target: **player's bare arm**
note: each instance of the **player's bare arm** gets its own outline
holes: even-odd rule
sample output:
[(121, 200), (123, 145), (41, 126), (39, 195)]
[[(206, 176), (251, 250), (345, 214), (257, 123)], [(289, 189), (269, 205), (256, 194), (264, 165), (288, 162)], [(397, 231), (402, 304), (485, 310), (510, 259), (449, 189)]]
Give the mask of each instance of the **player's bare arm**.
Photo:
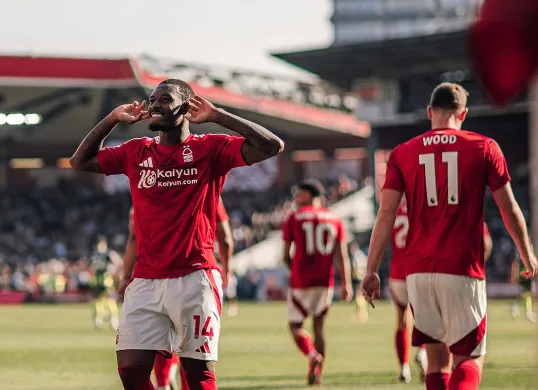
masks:
[(484, 238), (484, 259), (487, 260), (490, 256), (492, 252), (493, 247), (493, 243), (491, 238), (489, 235), (485, 235)]
[(341, 295), (342, 299), (349, 303), (352, 297), (351, 275), (350, 262), (347, 247), (346, 241), (340, 241), (337, 245), (335, 256), (338, 269), (340, 273), (340, 279), (342, 284), (341, 289)]
[(70, 163), (71, 167), (77, 170), (96, 173), (102, 173), (102, 169), (99, 165), (97, 158), (97, 154), (102, 147), (103, 143), (106, 138), (119, 123), (134, 124), (149, 117), (148, 113), (144, 110), (146, 103), (144, 100), (141, 104), (135, 101), (134, 103), (122, 105), (116, 108), (92, 129), (83, 140), (73, 155), (70, 159)]
[(374, 308), (373, 299), (380, 299), (380, 280), (377, 274), (385, 249), (389, 242), (395, 221), (398, 208), (402, 197), (402, 193), (391, 189), (385, 189), (381, 192), (380, 201), (380, 205), (372, 233), (368, 255), (367, 272), (361, 284), (361, 291), (370, 305)]
[(199, 96), (195, 96), (189, 100), (189, 110), (187, 118), (190, 122), (194, 123), (213, 122), (233, 131), (246, 138), (241, 151), (245, 162), (250, 165), (270, 158), (279, 154), (284, 150), (284, 143), (281, 139), (264, 127), (230, 113), (221, 108), (217, 108), (211, 103)]
[(532, 278), (536, 276), (538, 267), (537, 261), (532, 249), (525, 220), (522, 212), (514, 196), (510, 183), (493, 192), (494, 198), (500, 210), (503, 221), (510, 235), (514, 241), (521, 257), (521, 259), (527, 270), (523, 275), (528, 278)]
[(234, 245), (233, 238), (229, 221), (226, 220), (217, 222), (216, 229), (216, 237), (218, 245), (219, 257), (222, 263), (222, 271), (224, 280), (223, 283), (226, 286), (231, 271), (230, 262), (234, 249)]
[(289, 268), (287, 269), (291, 269), (291, 258), (290, 254), (291, 246), (292, 243), (288, 241), (285, 241), (284, 243), (283, 260), (284, 264)]

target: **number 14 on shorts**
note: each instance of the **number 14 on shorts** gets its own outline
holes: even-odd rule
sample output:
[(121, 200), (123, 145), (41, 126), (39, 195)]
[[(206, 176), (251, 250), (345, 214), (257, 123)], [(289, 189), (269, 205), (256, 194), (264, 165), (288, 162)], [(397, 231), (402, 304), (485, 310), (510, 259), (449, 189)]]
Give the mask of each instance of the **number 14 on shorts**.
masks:
[(201, 329), (202, 317), (199, 315), (193, 315), (194, 324), (195, 328), (194, 335), (194, 339), (199, 339), (201, 335), (202, 336), (207, 337), (211, 340), (214, 336), (213, 328), (211, 327), (210, 326), (211, 320), (211, 316), (209, 316), (205, 318), (203, 327)]

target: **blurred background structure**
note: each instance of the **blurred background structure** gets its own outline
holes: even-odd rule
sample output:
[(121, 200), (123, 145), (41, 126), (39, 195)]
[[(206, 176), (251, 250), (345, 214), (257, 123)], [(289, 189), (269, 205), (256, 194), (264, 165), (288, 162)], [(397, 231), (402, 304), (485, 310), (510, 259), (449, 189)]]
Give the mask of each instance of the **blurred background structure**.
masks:
[[(351, 249), (366, 251), (375, 208), (375, 196), (383, 181), (384, 164), (391, 149), (428, 128), (425, 109), (431, 90), (442, 81), (460, 82), (470, 93), (467, 127), (495, 138), (505, 153), (513, 176), (516, 195), (528, 216), (530, 211), (529, 188), (529, 93), (523, 92), (501, 111), (493, 109), (470, 64), (466, 51), (467, 29), (480, 4), (474, 0), (337, 0), (311, 2), (312, 14), (324, 17), (325, 35), (316, 34), (317, 24), (308, 29), (321, 45), (329, 44), (331, 28), (334, 41), (327, 47), (307, 50), (279, 51), (259, 69), (242, 67), (249, 52), (220, 54), (220, 63), (202, 64), (199, 53), (221, 50), (218, 32), (201, 32), (197, 43), (178, 43), (179, 50), (149, 27), (136, 48), (128, 37), (134, 26), (113, 32), (102, 15), (105, 31), (95, 38), (107, 55), (97, 56), (96, 49), (86, 45), (92, 37), (84, 35), (76, 42), (71, 40), (70, 23), (43, 33), (42, 44), (31, 43), (16, 25), (2, 27), (21, 35), (21, 46), (34, 55), (13, 54), (21, 50), (8, 42), (0, 59), (0, 192), (0, 301), (49, 298), (79, 301), (88, 281), (87, 259), (98, 234), (106, 235), (111, 247), (121, 252), (125, 244), (130, 198), (127, 179), (80, 173), (69, 168), (68, 160), (81, 139), (94, 124), (120, 103), (144, 99), (159, 80), (173, 76), (190, 82), (197, 93), (232, 112), (265, 125), (285, 140), (287, 146), (284, 154), (255, 167), (242, 168), (231, 172), (223, 196), (231, 218), (236, 251), (233, 262), (240, 279), (239, 297), (245, 299), (284, 298), (287, 281), (280, 257), (281, 246), (279, 229), (291, 206), (291, 186), (305, 177), (317, 177), (329, 186), (328, 202), (346, 219)], [(514, 295), (518, 290), (508, 282), (514, 247), (488, 194), (486, 217), (494, 242), (494, 253), (487, 267), (492, 295)], [(142, 123), (133, 127), (118, 127), (107, 140), (107, 146), (122, 143), (130, 138), (149, 134)], [(257, 31), (284, 48), (286, 29), (282, 32)], [(253, 24), (250, 6), (242, 7), (246, 29)], [(221, 131), (213, 125), (194, 126), (195, 133)], [(65, 45), (56, 46), (47, 34), (59, 34), (65, 38)], [(305, 33), (299, 45), (314, 44)], [(286, 67), (283, 63), (291, 64), (310, 73)], [(233, 42), (227, 42), (233, 52), (238, 50)], [(229, 12), (233, 2), (223, 8), (221, 12)], [(113, 37), (118, 44), (104, 44)], [(189, 50), (197, 55), (190, 61)], [(234, 41), (241, 42), (236, 30)], [(134, 53), (122, 56), (126, 49)]]

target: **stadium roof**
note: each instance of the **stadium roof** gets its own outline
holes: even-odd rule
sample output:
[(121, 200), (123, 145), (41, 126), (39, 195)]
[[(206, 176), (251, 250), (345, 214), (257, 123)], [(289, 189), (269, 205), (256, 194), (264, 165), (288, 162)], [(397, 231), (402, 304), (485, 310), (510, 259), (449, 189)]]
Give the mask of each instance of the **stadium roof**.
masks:
[(376, 77), (383, 78), (402, 78), (407, 75), (429, 73), (440, 73), (468, 66), (466, 51), (466, 31), (455, 31), (457, 32), (441, 33), (424, 36), (345, 45), (332, 46), (327, 48), (287, 53), (272, 53), (273, 56), (311, 72), (343, 88), (352, 90), (354, 80)]
[[(125, 102), (147, 99), (149, 89), (153, 89), (164, 78), (175, 77), (170, 67), (148, 66), (148, 62), (141, 58), (123, 59), (101, 59), (0, 56), (0, 113), (39, 113), (44, 121), (36, 126), (0, 126), (0, 138), (7, 138), (41, 140), (71, 141), (78, 139), (114, 107)], [(282, 99), (242, 93), (220, 86), (218, 82), (206, 83), (197, 79), (188, 80), (197, 94), (246, 118), (257, 121), (285, 137), (325, 137), (329, 136), (358, 137), (369, 137), (370, 124), (357, 121), (350, 113), (334, 109), (323, 108)], [(128, 129), (129, 137), (147, 135), (146, 125), (139, 124)], [(196, 125), (196, 130), (203, 132), (217, 131), (213, 124)], [(159, 61), (153, 60), (153, 65)]]

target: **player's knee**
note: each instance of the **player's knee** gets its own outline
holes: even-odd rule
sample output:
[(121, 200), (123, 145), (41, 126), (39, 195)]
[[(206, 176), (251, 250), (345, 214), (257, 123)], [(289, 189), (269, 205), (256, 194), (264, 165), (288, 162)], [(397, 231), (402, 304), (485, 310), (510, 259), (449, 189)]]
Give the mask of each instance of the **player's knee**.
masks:
[(206, 361), (189, 358), (181, 358), (180, 363), (182, 369), (188, 372), (199, 371), (199, 372), (204, 371), (208, 371), (215, 374), (216, 362), (214, 361)]
[(398, 307), (397, 314), (397, 325), (398, 329), (402, 330), (407, 329), (411, 326), (411, 322), (408, 314), (408, 310), (403, 310), (399, 308)]
[(450, 372), (452, 367), (451, 355), (448, 347), (444, 344), (438, 343), (440, 344), (426, 344), (426, 347), (428, 359), (428, 373), (441, 372)]
[(303, 327), (303, 324), (301, 323), (291, 323), (290, 321), (289, 326), (289, 328), (291, 332), (294, 336), (299, 334)]
[(153, 367), (155, 359), (156, 351), (146, 350), (121, 350), (116, 352), (117, 358), (117, 364), (118, 368), (127, 367), (149, 367), (150, 373)]

